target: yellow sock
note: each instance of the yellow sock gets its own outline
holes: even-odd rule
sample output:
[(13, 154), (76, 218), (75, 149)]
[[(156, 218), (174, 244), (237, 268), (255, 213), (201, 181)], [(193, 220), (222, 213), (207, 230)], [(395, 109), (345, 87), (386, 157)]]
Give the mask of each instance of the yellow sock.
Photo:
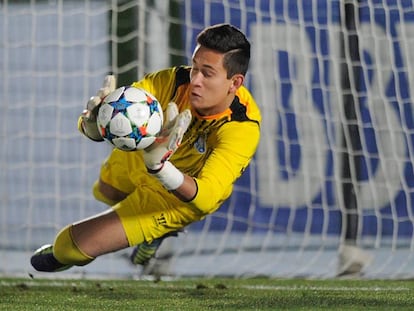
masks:
[(95, 259), (82, 252), (74, 242), (72, 238), (71, 231), (72, 225), (69, 225), (61, 230), (56, 237), (53, 246), (53, 255), (60, 263), (81, 266), (85, 265), (89, 263)]
[(94, 197), (99, 201), (104, 203), (110, 206), (112, 206), (116, 204), (118, 202), (109, 199), (104, 196), (99, 190), (99, 183), (100, 182), (96, 181), (95, 182), (92, 189)]

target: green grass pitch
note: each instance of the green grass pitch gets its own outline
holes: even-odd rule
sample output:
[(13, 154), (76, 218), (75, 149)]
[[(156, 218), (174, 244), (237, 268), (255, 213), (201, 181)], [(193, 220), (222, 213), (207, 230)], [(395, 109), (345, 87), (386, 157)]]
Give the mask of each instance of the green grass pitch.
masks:
[(321, 280), (253, 278), (249, 279), (180, 279), (171, 281), (113, 280), (45, 279), (33, 279), (29, 278), (0, 278), (0, 310), (123, 310), (225, 310), (414, 310), (414, 281), (406, 280)]

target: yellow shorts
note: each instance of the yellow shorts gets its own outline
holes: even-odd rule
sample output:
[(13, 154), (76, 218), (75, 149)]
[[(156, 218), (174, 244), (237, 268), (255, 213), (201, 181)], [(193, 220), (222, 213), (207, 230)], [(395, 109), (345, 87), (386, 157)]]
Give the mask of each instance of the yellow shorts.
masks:
[(160, 237), (169, 232), (181, 229), (187, 225), (204, 217), (201, 213), (195, 210), (188, 205), (177, 198), (171, 193), (165, 189), (157, 179), (148, 174), (142, 159), (142, 154), (139, 152), (128, 152), (120, 151), (115, 149), (101, 167), (101, 174), (100, 178), (106, 183), (128, 194), (127, 198), (113, 206), (113, 208), (119, 216), (121, 220), (129, 242), (130, 246), (137, 245), (145, 240), (149, 242), (156, 238)]

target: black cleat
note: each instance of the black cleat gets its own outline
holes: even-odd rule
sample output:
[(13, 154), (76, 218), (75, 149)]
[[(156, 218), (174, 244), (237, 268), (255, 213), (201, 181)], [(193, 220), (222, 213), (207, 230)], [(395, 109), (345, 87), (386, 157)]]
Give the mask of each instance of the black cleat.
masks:
[(56, 272), (63, 271), (69, 269), (73, 265), (64, 264), (60, 263), (53, 255), (53, 246), (48, 244), (41, 247), (35, 251), (31, 258), (31, 264), (36, 271), (47, 272)]

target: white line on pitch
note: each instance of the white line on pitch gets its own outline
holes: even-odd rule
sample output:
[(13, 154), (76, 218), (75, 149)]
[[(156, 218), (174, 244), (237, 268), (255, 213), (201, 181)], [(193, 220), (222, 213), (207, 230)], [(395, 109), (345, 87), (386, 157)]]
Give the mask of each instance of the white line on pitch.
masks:
[(353, 291), (357, 290), (362, 291), (408, 291), (412, 289), (404, 287), (346, 287), (342, 286), (340, 287), (306, 286), (275, 286), (253, 285), (247, 285), (245, 286), (240, 286), (238, 287), (249, 289), (273, 290), (302, 290), (325, 291)]

